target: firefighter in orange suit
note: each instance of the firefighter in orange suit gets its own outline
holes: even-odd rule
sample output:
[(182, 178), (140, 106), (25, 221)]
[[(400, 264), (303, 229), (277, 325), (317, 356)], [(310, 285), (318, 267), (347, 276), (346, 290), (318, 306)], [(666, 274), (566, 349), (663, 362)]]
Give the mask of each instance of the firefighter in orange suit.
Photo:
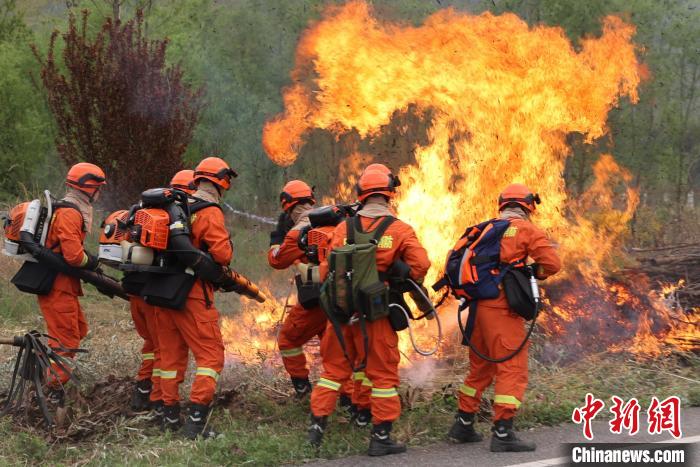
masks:
[[(283, 213), (280, 217), (277, 228), (270, 235), (270, 248), (268, 252), (268, 262), (274, 269), (285, 269), (296, 264), (309, 264), (305, 250), (300, 245), (300, 234), (311, 225), (307, 216), (315, 203), (313, 188), (301, 180), (292, 180), (284, 186), (279, 196)], [(278, 336), (278, 344), (285, 368), (290, 376), (296, 394), (300, 399), (312, 391), (303, 345), (315, 336), (321, 337), (326, 326), (326, 315), (319, 306), (307, 310), (296, 302), (287, 315)], [(347, 380), (341, 399), (341, 405), (352, 414), (353, 410), (349, 394), (351, 390), (351, 381)]]
[[(92, 203), (98, 199), (101, 187), (107, 183), (102, 169), (92, 163), (78, 163), (70, 168), (65, 181), (67, 188), (64, 198), (57, 204), (58, 208), (54, 211), (45, 245), (53, 251), (62, 255), (67, 264), (74, 267), (93, 269), (98, 267), (97, 258), (86, 251), (83, 244), (87, 232), (91, 230), (93, 212)], [(83, 295), (79, 279), (59, 273), (49, 294), (38, 296), (38, 300), (47, 328), (47, 333), (58, 340), (64, 348), (78, 348), (82, 339), (87, 335), (88, 326), (78, 298)], [(59, 405), (63, 405), (65, 395), (62, 384), (69, 380), (69, 375), (54, 364), (48, 376), (49, 400)], [(61, 356), (73, 358), (74, 354), (70, 352), (58, 352)], [(49, 345), (57, 345), (54, 341)]]
[[(483, 438), (474, 429), (475, 415), (479, 410), (483, 391), (495, 381), (493, 436), (491, 442), (491, 451), (497, 452), (512, 451), (535, 451), (535, 444), (517, 438), (513, 428), (513, 417), (522, 403), (528, 380), (528, 345), (514, 357), (501, 363), (493, 363), (482, 359), (470, 350), (470, 370), (459, 390), (459, 410), (448, 436), (456, 442), (477, 442)], [(511, 184), (499, 196), (499, 218), (510, 219), (510, 225), (501, 239), (500, 260), (505, 265), (521, 259), (533, 261), (537, 279), (544, 279), (558, 272), (561, 267), (560, 260), (553, 245), (547, 238), (544, 232), (530, 222), (530, 215), (535, 212), (539, 197), (523, 184)], [(471, 342), (482, 353), (493, 359), (503, 358), (512, 353), (525, 338), (524, 319), (509, 308), (504, 291), (498, 298), (478, 301), (478, 308)]]
[[(219, 314), (213, 303), (214, 288), (212, 284), (197, 280), (189, 294), (184, 309), (179, 311), (163, 308), (157, 309), (157, 327), (161, 361), (160, 378), (164, 404), (163, 415), (163, 429), (176, 430), (181, 426), (179, 386), (183, 381), (188, 362), (188, 352), (192, 351), (196, 364), (196, 371), (191, 390), (189, 410), (183, 429), (183, 435), (192, 439), (200, 435), (207, 437), (216, 435), (212, 430), (204, 434), (210, 404), (213, 399), (218, 379), (224, 364), (224, 347), (219, 326)], [(206, 251), (218, 264), (227, 266), (232, 259), (233, 251), (229, 233), (226, 228), (223, 212), (218, 206), (210, 206), (198, 211), (191, 219), (191, 240), (195, 247)], [(224, 192), (230, 188), (232, 178), (238, 176), (223, 159), (209, 156), (200, 162), (194, 173), (195, 192), (192, 198), (219, 204)]]
[[(137, 332), (144, 342), (141, 351), (142, 361), (136, 377), (136, 382), (131, 401), (131, 409), (137, 412), (153, 409), (158, 417), (162, 417), (163, 406), (162, 393), (160, 387), (160, 374), (161, 368), (157, 329), (157, 319), (156, 315), (158, 308), (148, 304), (140, 296), (130, 295), (130, 308), (133, 321)], [(194, 170), (181, 170), (174, 175), (170, 182), (170, 187), (183, 191), (188, 194), (194, 194)]]
[[(393, 422), (400, 416), (401, 404), (398, 393), (400, 353), (398, 347), (398, 336), (392, 327), (389, 318), (385, 317), (372, 322), (366, 322), (366, 334), (368, 341), (368, 354), (364, 355), (364, 337), (360, 325), (356, 323), (342, 326), (348, 356), (353, 362), (367, 360), (363, 377), (371, 387), (370, 405), (373, 425), (368, 454), (375, 456), (405, 452), (406, 446), (393, 441), (390, 437)], [(324, 353), (323, 364), (324, 370), (311, 395), (311, 425), (309, 429), (309, 441), (314, 445), (320, 445), (329, 415), (333, 412), (341, 382), (352, 375), (352, 367), (345, 357), (330, 323), (324, 335), (322, 347)], [(427, 254), (410, 225), (396, 219), (387, 229), (378, 241), (376, 253), (377, 269), (380, 273), (386, 273), (399, 258), (410, 267), (410, 278), (421, 284), (430, 266)], [(372, 232), (386, 217), (396, 217), (388, 203), (394, 195), (398, 180), (386, 167), (376, 165), (363, 172), (357, 184), (358, 199), (362, 205), (357, 215), (365, 232)], [(347, 233), (346, 223), (341, 223), (335, 230), (332, 241), (333, 248), (345, 245)], [(328, 270), (327, 261), (320, 264), (320, 277), (326, 277)]]

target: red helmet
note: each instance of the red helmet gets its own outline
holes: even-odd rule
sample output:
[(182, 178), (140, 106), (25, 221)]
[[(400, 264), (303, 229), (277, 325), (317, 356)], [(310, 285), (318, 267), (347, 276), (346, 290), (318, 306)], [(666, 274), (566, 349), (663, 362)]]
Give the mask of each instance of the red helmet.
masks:
[(528, 211), (533, 213), (536, 209), (536, 205), (541, 203), (539, 195), (533, 192), (525, 185), (516, 183), (508, 186), (503, 190), (498, 199), (499, 207), (499, 211), (503, 210), (508, 204), (516, 203)]
[(311, 204), (315, 204), (314, 192), (314, 188), (309, 186), (308, 184), (300, 180), (292, 180), (284, 186), (280, 195), (280, 203), (281, 201), (283, 211), (287, 211), (301, 202), (310, 202)]
[(203, 179), (208, 180), (225, 190), (230, 189), (231, 179), (237, 177), (238, 175), (223, 159), (216, 157), (207, 157), (200, 162), (195, 169), (194, 174), (194, 181), (195, 183)]
[(381, 164), (371, 164), (375, 166), (371, 171), (369, 167), (364, 170), (356, 186), (356, 189), (359, 201), (362, 202), (369, 196), (375, 194), (381, 194), (390, 198), (394, 196), (396, 187), (400, 185), (400, 181), (386, 167)]
[(191, 194), (197, 189), (194, 182), (194, 171), (187, 169), (178, 171), (173, 177), (170, 182), (170, 188), (180, 190), (186, 193)]
[(106, 184), (106, 179), (104, 171), (96, 165), (91, 163), (82, 162), (74, 165), (69, 169), (66, 178), (66, 185), (70, 186), (87, 194), (93, 196), (101, 186)]

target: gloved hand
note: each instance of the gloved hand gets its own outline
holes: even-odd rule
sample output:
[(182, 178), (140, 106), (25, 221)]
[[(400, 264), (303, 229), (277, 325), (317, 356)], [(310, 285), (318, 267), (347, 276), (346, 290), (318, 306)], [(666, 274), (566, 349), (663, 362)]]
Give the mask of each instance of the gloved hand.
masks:
[(275, 230), (270, 233), (270, 246), (275, 245), (281, 245), (284, 240), (284, 238), (288, 232), (292, 228), (294, 224), (290, 216), (286, 212), (282, 212), (278, 218), (278, 221)]
[(87, 261), (83, 268), (88, 270), (95, 271), (99, 268), (99, 261), (97, 257), (87, 252), (85, 252), (86, 258), (87, 256)]
[(407, 280), (410, 276), (410, 266), (406, 263), (399, 259), (396, 259), (390, 268), (387, 272), (389, 285), (392, 290), (403, 293), (414, 291), (413, 287)]

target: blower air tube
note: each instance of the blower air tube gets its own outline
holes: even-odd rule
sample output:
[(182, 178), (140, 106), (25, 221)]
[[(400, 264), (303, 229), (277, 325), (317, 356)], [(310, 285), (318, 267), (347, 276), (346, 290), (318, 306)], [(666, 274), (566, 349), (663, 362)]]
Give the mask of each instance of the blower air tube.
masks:
[(62, 256), (41, 245), (37, 244), (32, 233), (25, 231), (20, 231), (20, 242), (23, 248), (28, 252), (41, 264), (60, 273), (75, 277), (93, 285), (102, 293), (112, 298), (116, 296), (128, 301), (128, 296), (124, 291), (118, 281), (100, 272), (74, 267), (67, 264)]
[[(187, 226), (187, 216), (181, 208), (173, 203), (166, 208), (170, 217), (171, 226), (168, 249), (177, 255), (178, 260), (193, 270), (198, 277), (205, 281), (213, 284), (226, 292), (235, 292), (255, 300), (261, 303), (265, 302), (267, 298), (259, 289), (259, 288), (244, 276), (217, 263), (208, 255), (192, 245)], [(177, 225), (179, 220), (180, 227), (172, 228), (173, 225)]]

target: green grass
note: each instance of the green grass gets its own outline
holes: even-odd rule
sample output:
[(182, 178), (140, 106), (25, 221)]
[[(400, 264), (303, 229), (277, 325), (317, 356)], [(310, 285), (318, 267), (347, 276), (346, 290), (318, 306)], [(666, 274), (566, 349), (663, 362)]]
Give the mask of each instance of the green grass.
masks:
[[(368, 431), (351, 426), (347, 419), (337, 414), (332, 417), (321, 449), (317, 453), (305, 443), (309, 402), (298, 402), (294, 398), (284, 399), (244, 379), (245, 369), (238, 377), (236, 394), (227, 405), (216, 407), (211, 423), (223, 433), (222, 438), (197, 442), (185, 441), (176, 435), (166, 434), (142, 421), (121, 418), (97, 436), (81, 442), (46, 444), (40, 432), (17, 431), (6, 418), (0, 422), (0, 464), (17, 465), (45, 462), (52, 465), (70, 465), (76, 463), (91, 465), (273, 465), (288, 463), (299, 463), (318, 458), (327, 459), (365, 453), (368, 441)], [(524, 405), (517, 419), (519, 428), (524, 429), (544, 425), (553, 425), (570, 420), (572, 408), (581, 404), (586, 391), (609, 402), (610, 396), (637, 397), (644, 408), (653, 394), (661, 398), (671, 395), (680, 395), (684, 406), (698, 405), (698, 384), (689, 381), (700, 368), (700, 360), (696, 357), (638, 361), (609, 355), (590, 357), (573, 366), (548, 368), (533, 362), (531, 381)], [(414, 399), (411, 408), (406, 407), (395, 428), (395, 436), (413, 447), (443, 441), (457, 406), (453, 393), (458, 381), (446, 382), (444, 389), (428, 391)], [(490, 404), (487, 396), (484, 401), (478, 429), (485, 433), (490, 425), (487, 419)], [(407, 388), (403, 387), (402, 392), (405, 401)]]
[[(222, 438), (191, 443), (175, 435), (165, 435), (142, 420), (119, 417), (100, 429), (97, 435), (77, 441), (54, 441), (41, 429), (19, 429), (6, 418), (0, 418), (0, 465), (243, 465), (274, 465), (363, 454), (367, 448), (368, 430), (357, 429), (341, 416), (332, 416), (322, 448), (317, 453), (305, 443), (309, 403), (280, 397), (279, 392), (291, 392), (282, 369), (255, 366), (225, 369), (221, 381), (222, 390), (234, 390), (235, 395), (230, 402), (215, 409), (211, 423), (223, 433)], [(700, 357), (691, 355), (666, 357), (653, 360), (639, 360), (620, 354), (606, 354), (586, 357), (568, 366), (542, 365), (532, 358), (530, 385), (516, 423), (522, 429), (570, 421), (572, 409), (581, 404), (587, 391), (608, 402), (612, 394), (626, 398), (637, 397), (644, 407), (652, 396), (680, 395), (684, 406), (700, 405), (700, 384), (696, 381), (700, 368)], [(110, 375), (128, 379), (137, 367), (140, 341), (130, 324), (130, 315), (124, 302), (102, 298), (92, 287), (85, 287), (86, 296), (81, 299), (91, 330), (84, 344), (91, 351), (82, 360), (83, 390)], [(464, 375), (464, 363), (458, 362), (446, 373), (436, 372), (429, 388), (401, 388), (405, 409), (395, 428), (396, 437), (414, 447), (443, 441), (456, 409), (455, 391)], [(270, 274), (264, 259), (267, 248), (267, 227), (237, 224), (233, 237), (235, 249), (233, 267), (257, 281), (264, 277), (264, 283), (279, 293), (288, 291), (288, 274)], [(0, 257), (0, 318), (4, 328), (12, 332), (43, 327), (35, 297), (18, 292), (8, 281), (16, 267)], [(0, 347), (0, 393), (6, 387), (13, 350)], [(223, 315), (233, 316), (240, 311), (240, 301), (231, 293), (217, 300)], [(491, 391), (486, 394), (478, 427), (484, 433), (488, 432)]]

